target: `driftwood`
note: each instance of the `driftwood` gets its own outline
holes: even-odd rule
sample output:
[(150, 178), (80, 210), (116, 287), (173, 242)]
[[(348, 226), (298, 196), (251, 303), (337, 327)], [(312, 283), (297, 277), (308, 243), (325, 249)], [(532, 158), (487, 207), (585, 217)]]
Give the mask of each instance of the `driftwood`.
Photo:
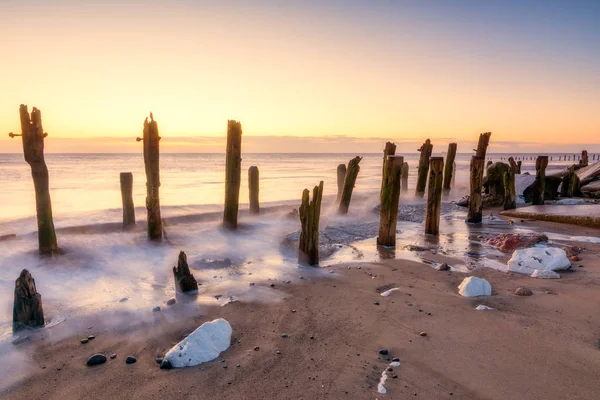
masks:
[(123, 229), (126, 229), (134, 225), (135, 225), (135, 212), (132, 194), (133, 194), (133, 174), (130, 172), (120, 172), (120, 184), (122, 200), (123, 214)]
[(198, 292), (198, 284), (195, 278), (191, 273), (188, 265), (186, 253), (181, 250), (178, 257), (178, 265), (173, 267), (173, 271), (176, 293), (183, 293)]
[(260, 213), (259, 198), (259, 170), (257, 166), (251, 166), (248, 171), (248, 176), (249, 198), (249, 206), (250, 214), (257, 215)]
[(504, 181), (504, 210), (515, 209), (516, 207), (516, 198), (515, 175), (515, 167), (511, 167), (506, 171), (505, 171), (503, 175)]
[(362, 157), (357, 156), (349, 161), (344, 181), (344, 186), (340, 200), (339, 207), (339, 214), (347, 214), (356, 180), (360, 169), (359, 164), (362, 159)]
[(237, 229), (237, 223), (239, 204), (239, 195), (241, 176), (241, 148), (242, 130), (240, 122), (229, 120), (227, 132), (225, 184), (225, 201), (223, 221), (223, 225), (230, 229)]
[(491, 134), (491, 132), (480, 133), (477, 149), (475, 149), (476, 153), (475, 155), (478, 157), (483, 157), (485, 160), (487, 148), (488, 147)]
[(343, 190), (344, 186), (344, 182), (346, 174), (346, 165), (344, 164), (339, 164), (337, 168), (337, 192), (336, 203), (339, 203)]
[(301, 205), (299, 208), (299, 216), (301, 224), (301, 231), (299, 241), (299, 249), (298, 260), (300, 264), (318, 265), (319, 261), (319, 226), (320, 212), (323, 190), (323, 180), (319, 185), (314, 187), (312, 202), (309, 198), (310, 192), (306, 188), (303, 192)]
[(432, 157), (430, 161), (431, 165), (429, 180), (426, 217), (425, 226), (425, 234), (439, 235), (440, 210), (442, 193), (442, 181), (443, 177), (444, 161), (443, 157)]
[(430, 139), (427, 139), (418, 151), (421, 153), (420, 156), (418, 168), (418, 173), (416, 187), (415, 191), (415, 195), (419, 197), (423, 197), (424, 196), (429, 168), (429, 160), (431, 156), (432, 152), (433, 145), (431, 143)]
[(451, 185), (453, 178), (454, 168), (454, 164), (457, 151), (457, 143), (449, 143), (446, 159), (446, 162), (444, 170), (443, 185), (443, 193), (446, 197), (448, 195), (451, 189)]
[(150, 113), (150, 122), (147, 117), (144, 122), (143, 138), (137, 138), (137, 142), (143, 140), (147, 195), (146, 199), (147, 217), (147, 235), (150, 240), (162, 240), (163, 233), (160, 206), (159, 188), (160, 184), (159, 157), (159, 144), (160, 138), (156, 121), (152, 118), (154, 114)]
[(404, 162), (402, 169), (401, 176), (401, 191), (404, 192), (408, 191), (408, 182), (409, 170), (409, 166), (407, 162)]
[(536, 160), (536, 179), (533, 188), (533, 192), (532, 205), (544, 205), (545, 183), (545, 170), (548, 165), (548, 156), (538, 156)]
[(404, 164), (404, 158), (401, 156), (389, 155), (384, 159), (383, 166), (382, 184), (380, 196), (380, 216), (379, 233), (377, 239), (377, 244), (384, 246), (395, 246), (396, 242), (396, 233), (398, 210), (402, 171)]
[(51, 202), (49, 190), (49, 175), (44, 156), (44, 138), (48, 135), (43, 130), (40, 110), (34, 107), (30, 115), (26, 105), (21, 104), (19, 109), (22, 135), (10, 133), (9, 137), (22, 136), (23, 151), (25, 160), (30, 166), (35, 189), (37, 222), (38, 228), (38, 234), (39, 254), (46, 255), (56, 253), (58, 250), (57, 240), (53, 220)]
[(27, 269), (23, 269), (15, 284), (13, 314), (13, 331), (17, 331), (26, 328), (44, 326), (44, 316), (41, 296), (36, 289), (35, 281)]
[(482, 223), (482, 192), (483, 174), (485, 159), (484, 157), (473, 156), (470, 165), (470, 192), (467, 222), (472, 223)]

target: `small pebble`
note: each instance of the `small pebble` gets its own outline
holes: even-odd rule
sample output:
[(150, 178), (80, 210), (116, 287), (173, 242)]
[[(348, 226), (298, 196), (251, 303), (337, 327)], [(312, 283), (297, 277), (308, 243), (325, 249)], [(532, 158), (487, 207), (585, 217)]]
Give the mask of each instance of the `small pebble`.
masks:
[(427, 333), (425, 332), (420, 332), (420, 336), (424, 336), (422, 337), (427, 336)]
[(157, 306), (152, 309), (153, 312), (157, 312), (161, 311), (161, 310), (160, 306)]
[(237, 364), (236, 367), (238, 367), (238, 368), (242, 366), (239, 364)]
[(286, 338), (289, 336), (285, 333), (282, 333), (281, 336), (282, 338)]
[(172, 365), (169, 360), (163, 360), (161, 364), (160, 365), (160, 369), (167, 369), (167, 370), (172, 368)]
[(398, 377), (398, 375), (393, 375), (392, 377), (393, 379), (397, 379)]
[(255, 346), (254, 349), (254, 351), (259, 351), (260, 349), (260, 347), (259, 346)]
[(280, 355), (278, 354), (280, 354), (282, 353), (278, 350), (277, 349), (276, 354)]
[(127, 365), (128, 364), (131, 364), (136, 363), (137, 359), (136, 358), (132, 356), (128, 356), (125, 361)]
[(163, 359), (161, 358), (157, 358), (156, 357), (155, 362), (160, 365), (162, 363)]
[(81, 338), (80, 343), (84, 344), (88, 343), (89, 340), (87, 339), (82, 339)]
[(379, 354), (384, 355), (388, 355), (389, 351), (386, 349), (380, 349), (379, 352)]
[(291, 312), (294, 313), (297, 311), (294, 309), (292, 309)]
[(398, 357), (395, 357), (391, 360), (394, 362), (399, 362), (400, 361)]
[(95, 337), (95, 335), (89, 335), (88, 338), (88, 340), (93, 340)]
[(115, 359), (117, 355), (115, 354), (111, 354), (110, 357), (110, 359)]
[(407, 306), (413, 306), (413, 304), (411, 303), (407, 303)]
[(94, 354), (88, 359), (87, 364), (88, 366), (92, 366), (101, 364), (105, 363), (107, 359), (105, 358), (107, 357), (102, 354)]
[(176, 304), (176, 299), (174, 298), (169, 299), (166, 303), (169, 306)]
[(270, 287), (273, 288), (275, 287), (275, 284), (271, 284)]
[(585, 267), (583, 266), (585, 265), (579, 265), (576, 267), (581, 268)]
[(381, 304), (379, 302), (375, 302), (374, 305), (378, 305), (377, 306)]

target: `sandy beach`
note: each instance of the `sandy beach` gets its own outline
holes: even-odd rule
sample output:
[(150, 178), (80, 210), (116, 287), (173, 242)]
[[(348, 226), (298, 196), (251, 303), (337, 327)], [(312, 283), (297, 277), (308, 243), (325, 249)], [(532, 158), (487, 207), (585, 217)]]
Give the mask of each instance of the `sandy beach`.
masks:
[[(201, 306), (179, 303), (154, 314), (152, 321), (130, 326), (126, 314), (67, 321), (31, 336), (15, 346), (29, 358), (27, 370), (0, 393), (3, 398), (20, 399), (112, 398), (117, 399), (397, 399), (412, 398), (437, 399), (596, 399), (600, 389), (597, 372), (600, 367), (600, 323), (595, 316), (599, 303), (597, 292), (600, 279), (600, 245), (573, 243), (586, 248), (571, 272), (561, 273), (561, 279), (546, 280), (480, 267), (467, 274), (488, 279), (494, 289), (491, 297), (463, 298), (456, 289), (467, 273), (438, 271), (422, 263), (403, 260), (389, 260), (331, 265), (325, 277), (314, 277), (309, 269), (291, 282), (275, 281), (259, 284), (281, 300), (265, 303), (237, 301), (221, 306)], [(217, 360), (185, 369), (161, 370), (155, 360), (203, 322), (223, 317), (233, 326), (232, 345)], [(574, 235), (600, 236), (595, 229), (543, 222), (516, 221), (525, 228)], [(396, 356), (402, 364), (390, 371), (384, 396), (376, 388), (382, 373)], [(85, 365), (92, 353), (118, 354), (116, 358), (94, 368)], [(524, 285), (535, 293), (529, 297), (515, 296), (514, 290)], [(91, 333), (97, 337), (83, 345), (79, 341)], [(131, 354), (138, 362), (127, 366), (124, 361)], [(379, 295), (388, 288), (399, 288), (386, 297)], [(475, 311), (480, 303), (495, 310)], [(381, 349), (388, 349), (388, 356), (379, 355)]]

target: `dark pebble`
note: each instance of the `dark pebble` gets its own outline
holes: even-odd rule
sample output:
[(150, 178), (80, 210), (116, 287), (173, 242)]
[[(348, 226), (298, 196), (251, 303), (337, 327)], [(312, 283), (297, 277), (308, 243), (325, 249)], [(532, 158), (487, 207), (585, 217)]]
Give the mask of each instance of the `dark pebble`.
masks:
[(89, 335), (88, 338), (88, 340), (92, 340), (95, 339), (95, 335)]
[(107, 357), (102, 354), (94, 354), (88, 359), (87, 364), (88, 366), (92, 366), (101, 364), (105, 363), (107, 359), (105, 358)]
[(271, 284), (270, 287), (273, 288), (275, 287), (275, 284)]
[(161, 364), (160, 365), (160, 369), (172, 369), (172, 364), (167, 360), (163, 360)]
[(286, 338), (289, 336), (285, 333), (282, 333), (281, 336), (282, 338)]
[(384, 355), (388, 355), (389, 351), (386, 349), (381, 349), (380, 351), (379, 349), (379, 354)]
[(174, 298), (169, 299), (166, 303), (166, 304), (170, 306), (176, 304), (176, 299)]
[(162, 358), (158, 358), (154, 361), (156, 361), (156, 363), (160, 365), (163, 361), (163, 360)]
[(393, 375), (392, 377), (393, 379), (397, 379), (398, 377), (398, 375)]
[(576, 267), (581, 268), (585, 267), (583, 266), (585, 265), (579, 265)]
[(400, 361), (398, 357), (395, 357), (391, 360), (394, 362), (399, 362)]
[(254, 349), (254, 351), (259, 351), (260, 349), (260, 347), (259, 346), (255, 346)]
[(136, 363), (137, 359), (136, 358), (132, 356), (128, 356), (125, 361), (127, 365), (128, 364), (131, 364)]
[(379, 302), (375, 302), (374, 305), (378, 305), (377, 306), (381, 304)]
[(88, 343), (89, 340), (87, 339), (82, 339), (81, 338), (80, 343), (84, 344)]
[(424, 336), (422, 337), (427, 336), (427, 333), (425, 332), (420, 332), (420, 336)]
[(161, 310), (160, 306), (157, 306), (152, 309), (153, 312), (157, 312), (161, 311)]

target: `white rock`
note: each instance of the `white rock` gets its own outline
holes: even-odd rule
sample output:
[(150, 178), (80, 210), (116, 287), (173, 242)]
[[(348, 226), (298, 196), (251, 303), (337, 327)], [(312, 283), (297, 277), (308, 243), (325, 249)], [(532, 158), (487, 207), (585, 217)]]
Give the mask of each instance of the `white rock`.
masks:
[(547, 270), (536, 269), (530, 276), (534, 278), (547, 279), (556, 279), (561, 278), (559, 274), (553, 271)]
[(229, 323), (224, 319), (218, 319), (204, 323), (193, 332), (167, 352), (164, 359), (169, 361), (172, 367), (176, 368), (199, 365), (199, 364), (213, 360), (218, 357), (221, 352), (229, 349), (232, 333), (232, 329)]
[(465, 297), (487, 296), (491, 296), (492, 292), (492, 288), (487, 280), (475, 277), (466, 277), (461, 283), (458, 287), (459, 291), (459, 294)]
[(533, 248), (515, 250), (508, 263), (508, 271), (530, 275), (536, 270), (546, 270), (550, 271), (568, 269), (571, 264), (564, 250), (558, 248), (532, 247)]
[(576, 205), (585, 204), (585, 202), (583, 199), (579, 199), (567, 198), (565, 199), (561, 199), (555, 202), (557, 203), (554, 204), (561, 205)]
[(483, 305), (478, 305), (475, 309), (479, 311), (491, 310), (495, 310), (493, 308)]
[(386, 297), (390, 296), (392, 292), (399, 290), (401, 289), (399, 288), (392, 288), (388, 290), (381, 293), (381, 296)]

